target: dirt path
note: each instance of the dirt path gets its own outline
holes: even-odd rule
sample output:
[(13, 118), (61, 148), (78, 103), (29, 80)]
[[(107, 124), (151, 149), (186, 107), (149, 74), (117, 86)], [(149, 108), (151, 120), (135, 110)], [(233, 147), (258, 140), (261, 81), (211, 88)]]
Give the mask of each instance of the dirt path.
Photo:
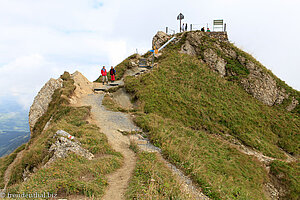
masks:
[[(98, 88), (97, 94), (90, 94), (76, 100), (76, 106), (91, 106), (91, 113), (92, 123), (96, 124), (107, 137), (109, 143), (115, 150), (123, 155), (124, 159), (124, 163), (122, 167), (111, 174), (107, 176), (109, 185), (102, 199), (107, 200), (114, 200), (125, 199), (124, 195), (127, 189), (136, 164), (136, 156), (134, 152), (129, 149), (130, 141), (134, 141), (142, 151), (153, 152), (158, 153), (159, 157), (178, 179), (182, 186), (183, 191), (189, 195), (193, 199), (205, 200), (209, 199), (193, 184), (193, 182), (178, 169), (162, 157), (160, 149), (152, 145), (148, 139), (143, 137), (139, 134), (127, 136), (123, 135), (122, 132), (132, 132), (141, 133), (142, 131), (139, 127), (135, 126), (129, 115), (125, 113), (109, 111), (102, 105), (102, 101), (106, 93), (101, 91), (105, 91), (110, 88), (116, 86), (108, 86), (94, 83), (93, 88)], [(123, 88), (112, 94), (112, 95), (119, 105), (125, 107), (131, 107), (134, 105), (126, 105), (130, 103), (129, 98)], [(151, 70), (140, 69), (138, 68), (134, 70), (126, 72), (128, 76), (139, 76), (140, 74), (149, 72)], [(121, 81), (117, 84), (122, 85), (125, 83)]]
[(102, 101), (105, 93), (101, 93), (99, 94), (91, 94), (81, 99), (78, 103), (82, 106), (90, 106), (92, 107), (91, 111), (92, 119), (95, 123), (107, 137), (109, 143), (114, 149), (122, 154), (124, 158), (124, 163), (122, 167), (113, 173), (108, 175), (108, 182), (109, 186), (105, 194), (102, 199), (105, 200), (114, 200), (125, 199), (124, 196), (128, 186), (130, 178), (134, 170), (136, 163), (136, 157), (134, 152), (129, 149), (130, 141), (128, 137), (121, 134), (118, 130), (121, 129), (129, 132), (133, 131), (137, 131), (140, 129), (135, 126), (128, 115), (120, 112), (115, 112), (109, 111), (102, 105)]

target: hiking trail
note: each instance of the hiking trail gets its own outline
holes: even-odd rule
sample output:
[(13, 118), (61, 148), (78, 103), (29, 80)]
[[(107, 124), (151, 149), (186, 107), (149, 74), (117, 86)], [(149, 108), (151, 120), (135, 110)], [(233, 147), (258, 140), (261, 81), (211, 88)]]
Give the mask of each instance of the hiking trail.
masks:
[[(106, 109), (102, 102), (107, 90), (111, 88), (122, 86), (124, 85), (123, 80), (117, 81), (113, 84), (109, 85), (102, 85), (102, 83), (92, 83), (93, 92), (83, 85), (88, 82), (81, 74), (77, 73), (75, 77), (76, 80), (80, 80), (77, 85), (80, 87), (78, 91), (75, 91), (75, 96), (77, 96), (73, 101), (73, 106), (91, 106), (91, 116), (89, 121), (99, 127), (101, 132), (107, 136), (108, 142), (115, 151), (119, 152), (123, 155), (124, 161), (123, 165), (113, 173), (107, 175), (108, 182), (108, 186), (102, 199), (105, 200), (112, 200), (110, 199), (118, 200), (125, 199), (125, 194), (134, 171), (136, 163), (136, 155), (129, 147), (131, 142), (135, 142), (141, 151), (156, 152), (165, 165), (177, 178), (182, 187), (182, 191), (186, 193), (192, 199), (201, 199), (205, 200), (209, 198), (202, 194), (189, 178), (184, 175), (180, 170), (163, 158), (160, 149), (152, 145), (148, 139), (143, 136), (142, 130), (133, 123), (130, 114), (126, 113), (110, 111)], [(134, 68), (124, 72), (128, 76), (138, 76), (144, 73), (150, 72), (152, 70), (144, 69)], [(121, 95), (128, 95), (125, 90), (121, 88), (122, 93), (118, 100), (123, 101), (128, 98)], [(133, 135), (123, 135), (124, 132), (131, 133), (137, 133)]]
[(108, 188), (104, 195), (102, 199), (104, 200), (119, 199), (124, 199), (124, 196), (127, 189), (130, 178), (134, 170), (136, 162), (136, 157), (134, 152), (129, 149), (130, 142), (128, 137), (122, 135), (118, 130), (121, 129), (131, 132), (132, 131), (137, 131), (140, 129), (135, 126), (128, 116), (125, 113), (108, 111), (102, 104), (104, 93), (100, 94), (91, 94), (81, 99), (80, 104), (82, 106), (91, 106), (91, 112), (92, 122), (96, 124), (100, 128), (101, 132), (107, 136), (109, 144), (113, 147), (113, 149), (122, 154), (124, 158), (124, 162), (121, 168), (112, 173), (107, 176), (108, 180)]

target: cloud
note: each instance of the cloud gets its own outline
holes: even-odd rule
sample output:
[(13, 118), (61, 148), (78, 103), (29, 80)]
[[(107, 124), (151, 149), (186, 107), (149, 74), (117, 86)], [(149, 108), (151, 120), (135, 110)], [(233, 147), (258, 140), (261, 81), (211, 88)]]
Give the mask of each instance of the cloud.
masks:
[(24, 106), (28, 106), (32, 102), (32, 98), (33, 94), (38, 92), (40, 88), (41, 82), (45, 82), (47, 74), (52, 74), (51, 72), (56, 66), (52, 63), (46, 61), (42, 55), (36, 54), (25, 56), (20, 57), (13, 61), (1, 67), (0, 70), (1, 77), (0, 82), (0, 96), (13, 96), (18, 97), (19, 102)]
[(56, 78), (65, 71), (73, 72), (77, 69), (91, 80), (95, 80), (99, 74), (99, 68), (103, 65), (115, 65), (137, 50), (141, 53), (145, 53), (151, 46), (151, 39), (157, 30), (165, 30), (166, 26), (178, 30), (177, 16), (181, 11), (185, 16), (185, 22), (202, 26), (211, 25), (213, 19), (222, 18), (226, 21), (230, 40), (255, 56), (278, 76), (294, 87), (300, 89), (298, 58), (300, 40), (297, 34), (300, 30), (291, 19), (300, 19), (299, 9), (300, 2), (296, 0), (267, 0), (263, 1), (257, 0), (213, 0), (209, 1), (199, 0), (175, 0), (171, 1), (163, 0), (142, 1), (138, 0), (50, 0), (41, 1), (31, 0), (0, 0), (0, 93), (1, 99), (8, 95), (14, 95), (23, 106), (28, 108), (36, 94), (46, 81), (52, 77)]

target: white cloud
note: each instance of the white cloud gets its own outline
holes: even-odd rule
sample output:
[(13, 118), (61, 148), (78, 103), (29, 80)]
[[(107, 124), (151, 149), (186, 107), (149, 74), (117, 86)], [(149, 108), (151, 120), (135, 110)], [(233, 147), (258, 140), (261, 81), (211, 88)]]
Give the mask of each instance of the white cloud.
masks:
[(298, 58), (300, 42), (298, 35), (300, 27), (295, 26), (295, 20), (300, 19), (300, 15), (298, 11), (300, 4), (299, 0), (213, 0), (209, 1), (199, 0), (175, 0), (171, 1), (165, 0), (154, 0), (150, 1), (132, 0), (123, 1), (119, 0), (45, 0), (41, 1), (33, 0), (0, 0), (0, 96), (11, 95), (18, 97), (20, 102), (27, 107), (31, 104), (34, 96), (47, 80), (52, 77), (56, 78), (65, 71), (73, 72), (78, 69), (91, 80), (96, 80), (102, 65), (116, 65), (129, 55), (137, 51), (144, 53), (151, 47), (152, 36), (159, 30), (165, 30), (166, 26), (178, 30), (178, 22), (175, 17), (181, 12), (185, 15), (185, 22), (204, 26), (208, 23), (211, 28), (212, 19), (223, 18), (227, 23), (230, 40), (252, 54), (278, 76), (294, 87), (300, 89)]
[(0, 70), (1, 77), (0, 82), (0, 96), (13, 96), (18, 97), (19, 102), (24, 106), (28, 106), (32, 101), (32, 96), (38, 92), (40, 88), (42, 82), (47, 81), (47, 74), (51, 74), (51, 72), (56, 66), (49, 62), (45, 61), (44, 57), (38, 54), (31, 54), (33, 55), (24, 56), (20, 57), (13, 61), (1, 67)]

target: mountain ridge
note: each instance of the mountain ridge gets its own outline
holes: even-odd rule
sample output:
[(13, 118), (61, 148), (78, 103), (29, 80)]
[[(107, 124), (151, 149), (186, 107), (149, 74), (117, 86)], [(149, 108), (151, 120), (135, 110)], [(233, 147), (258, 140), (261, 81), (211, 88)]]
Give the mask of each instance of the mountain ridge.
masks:
[[(66, 72), (57, 80), (51, 79), (37, 95), (30, 113), (31, 138), (28, 144), (24, 145), (11, 154), (0, 159), (0, 187), (10, 192), (50, 191), (63, 198), (102, 198), (110, 192), (122, 199), (176, 198), (185, 199), (197, 199), (184, 189), (186, 183), (180, 183), (178, 176), (172, 170), (181, 170), (183, 175), (190, 177), (194, 187), (206, 195), (208, 199), (297, 199), (299, 195), (299, 133), (299, 93), (284, 83), (252, 57), (229, 43), (226, 33), (207, 33), (195, 31), (177, 34), (176, 39), (155, 56), (153, 69), (140, 69), (138, 63), (140, 58), (145, 58), (149, 65), (152, 61), (152, 54), (132, 55), (116, 66), (117, 75), (120, 85), (109, 87), (89, 82), (79, 71), (71, 75)], [(100, 124), (104, 122), (103, 115), (113, 111), (104, 111), (99, 115), (102, 120), (95, 121), (95, 114), (106, 105), (108, 110), (121, 111), (143, 130), (121, 130), (121, 119), (113, 118), (113, 114), (105, 120), (116, 120), (114, 131), (114, 145), (108, 127)], [(136, 156), (136, 166), (122, 172), (127, 177), (123, 189), (111, 190), (118, 179), (111, 181), (110, 176), (124, 168), (125, 153), (114, 147), (119, 143), (132, 155)], [(159, 47), (172, 37), (159, 31), (153, 39), (153, 46)], [(124, 93), (130, 94), (133, 105), (125, 108), (119, 102), (123, 98), (118, 98)], [(85, 98), (96, 98), (95, 102), (102, 104), (97, 109), (92, 104), (76, 105)], [(165, 162), (159, 158), (160, 153), (143, 151), (144, 144), (158, 147)], [(93, 154), (94, 158), (88, 159), (75, 152), (78, 146)], [(57, 134), (60, 129), (73, 136), (76, 140)], [(51, 164), (44, 166), (54, 155), (58, 156)], [(102, 89), (99, 100), (95, 88)], [(175, 168), (168, 168), (166, 162), (170, 162)], [(126, 138), (124, 143), (118, 138)], [(9, 167), (10, 173), (5, 172)], [(75, 148), (70, 149), (67, 144)]]

